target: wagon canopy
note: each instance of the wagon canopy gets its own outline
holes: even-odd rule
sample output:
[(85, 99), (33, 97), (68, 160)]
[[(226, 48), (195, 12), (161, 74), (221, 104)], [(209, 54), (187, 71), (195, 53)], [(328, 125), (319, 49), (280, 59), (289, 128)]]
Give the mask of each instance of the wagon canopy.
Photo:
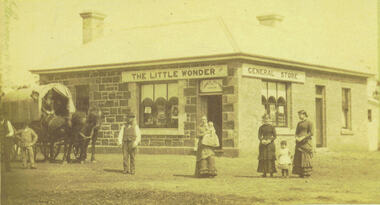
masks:
[[(71, 93), (67, 87), (61, 84), (54, 83), (51, 84), (40, 86), (36, 88), (25, 88), (12, 91), (6, 94), (2, 99), (0, 103), (2, 109), (6, 111), (7, 118), (14, 123), (20, 123), (28, 121), (35, 121), (40, 120), (41, 115), (42, 101), (43, 99), (49, 91), (53, 92), (55, 100), (60, 106), (56, 106), (62, 110), (55, 110), (57, 115), (63, 112), (66, 113), (75, 113), (75, 107), (73, 102)], [(38, 97), (33, 100), (32, 93), (38, 93)]]
[[(56, 106), (55, 105), (55, 110), (56, 114), (60, 115), (64, 115), (63, 114), (62, 112), (73, 113), (76, 111), (70, 90), (65, 86), (61, 84), (57, 83), (51, 83), (53, 84), (49, 84), (41, 86), (37, 89), (34, 90), (39, 93), (39, 110), (41, 110), (42, 102), (43, 98), (49, 93), (47, 92), (53, 92), (53, 97), (55, 101), (55, 103), (62, 103), (64, 107)], [(63, 111), (59, 109), (64, 109)]]
[(28, 121), (35, 121), (40, 119), (40, 115), (38, 101), (33, 99), (31, 96), (33, 89), (29, 88), (24, 88), (7, 93), (2, 99), (1, 105), (2, 109), (6, 111), (6, 115), (7, 119), (8, 119), (14, 123), (20, 123)]

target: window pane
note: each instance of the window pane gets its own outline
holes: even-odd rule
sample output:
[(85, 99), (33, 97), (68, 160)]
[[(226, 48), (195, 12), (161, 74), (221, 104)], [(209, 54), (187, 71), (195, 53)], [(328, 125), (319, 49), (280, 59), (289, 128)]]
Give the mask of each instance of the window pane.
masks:
[(168, 100), (169, 100), (173, 97), (178, 97), (178, 88), (177, 83), (169, 83), (168, 86)]
[(89, 107), (89, 86), (87, 85), (80, 85), (75, 87), (76, 89), (76, 107), (78, 111), (87, 112)]
[(148, 98), (153, 100), (153, 84), (149, 84), (145, 85), (141, 85), (141, 102), (145, 99), (147, 99)]
[(158, 84), (149, 84), (141, 85), (140, 90), (141, 88), (140, 121), (140, 127), (145, 128), (178, 128), (178, 83), (160, 83)]
[(342, 90), (342, 114), (343, 128), (350, 129), (351, 129), (351, 117), (350, 96), (350, 89), (344, 88)]
[(275, 98), (277, 97), (276, 94), (276, 83), (272, 82), (268, 82), (268, 98), (272, 96)]
[(267, 93), (267, 82), (263, 81), (262, 84), (262, 93), (261, 91), (262, 95), (263, 96), (267, 99), (268, 98)]
[(284, 83), (277, 83), (277, 98), (279, 99), (281, 97), (285, 99), (286, 99), (286, 84)]
[(154, 101), (155, 101), (159, 98), (163, 98), (167, 100), (167, 84), (155, 84), (155, 88), (154, 90), (155, 94), (154, 97), (155, 97)]
[(321, 86), (316, 86), (316, 94), (318, 95), (322, 95), (323, 93), (323, 88), (325, 87)]

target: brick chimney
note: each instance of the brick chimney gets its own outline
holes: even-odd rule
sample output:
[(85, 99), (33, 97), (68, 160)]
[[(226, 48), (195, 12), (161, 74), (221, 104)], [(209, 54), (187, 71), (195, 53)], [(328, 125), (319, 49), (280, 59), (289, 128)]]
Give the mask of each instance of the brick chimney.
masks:
[(271, 15), (265, 15), (257, 16), (257, 18), (260, 24), (265, 26), (274, 27), (278, 26), (283, 20), (284, 18), (283, 16), (274, 14), (269, 14)]
[(90, 11), (91, 12), (84, 12), (80, 13), (81, 18), (82, 16), (83, 22), (83, 44), (85, 44), (103, 36), (104, 24), (104, 20), (106, 16), (106, 15), (103, 14), (98, 12), (94, 12)]

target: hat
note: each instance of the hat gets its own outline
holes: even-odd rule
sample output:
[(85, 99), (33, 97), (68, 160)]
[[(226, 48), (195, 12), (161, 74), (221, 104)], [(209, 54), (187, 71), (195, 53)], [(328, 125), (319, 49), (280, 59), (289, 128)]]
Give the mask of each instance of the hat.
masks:
[(298, 114), (303, 114), (307, 117), (308, 116), (305, 110), (300, 110), (299, 112), (298, 110)]
[(263, 120), (270, 120), (270, 118), (269, 114), (264, 114), (262, 117)]

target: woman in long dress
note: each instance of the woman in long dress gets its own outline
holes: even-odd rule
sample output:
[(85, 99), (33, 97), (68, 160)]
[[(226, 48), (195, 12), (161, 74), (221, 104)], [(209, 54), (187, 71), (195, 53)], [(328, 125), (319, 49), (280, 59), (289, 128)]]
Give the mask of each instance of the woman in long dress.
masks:
[(313, 151), (312, 145), (313, 127), (311, 122), (307, 118), (307, 114), (304, 110), (298, 111), (300, 121), (297, 125), (295, 137), (296, 137), (296, 141), (295, 152), (293, 162), (293, 169), (292, 173), (300, 176), (301, 177), (307, 177), (311, 176), (312, 170), (312, 161), (311, 163)]
[(196, 165), (195, 176), (200, 178), (207, 177), (214, 177), (217, 175), (217, 171), (215, 167), (215, 158), (214, 160), (215, 153), (213, 148), (214, 147), (203, 144), (202, 142), (205, 137), (212, 134), (212, 129), (209, 125), (206, 116), (203, 116), (201, 120), (201, 125), (199, 126), (198, 141), (198, 147), (196, 155)]
[(275, 164), (276, 156), (276, 151), (274, 141), (276, 138), (276, 134), (275, 127), (271, 125), (269, 115), (265, 114), (263, 117), (263, 121), (264, 123), (259, 129), (258, 133), (258, 137), (260, 141), (259, 150), (259, 156), (258, 158), (259, 162), (258, 166), (257, 171), (263, 173), (262, 177), (266, 177), (266, 174), (269, 173), (271, 177), (273, 177), (273, 173), (277, 173)]

